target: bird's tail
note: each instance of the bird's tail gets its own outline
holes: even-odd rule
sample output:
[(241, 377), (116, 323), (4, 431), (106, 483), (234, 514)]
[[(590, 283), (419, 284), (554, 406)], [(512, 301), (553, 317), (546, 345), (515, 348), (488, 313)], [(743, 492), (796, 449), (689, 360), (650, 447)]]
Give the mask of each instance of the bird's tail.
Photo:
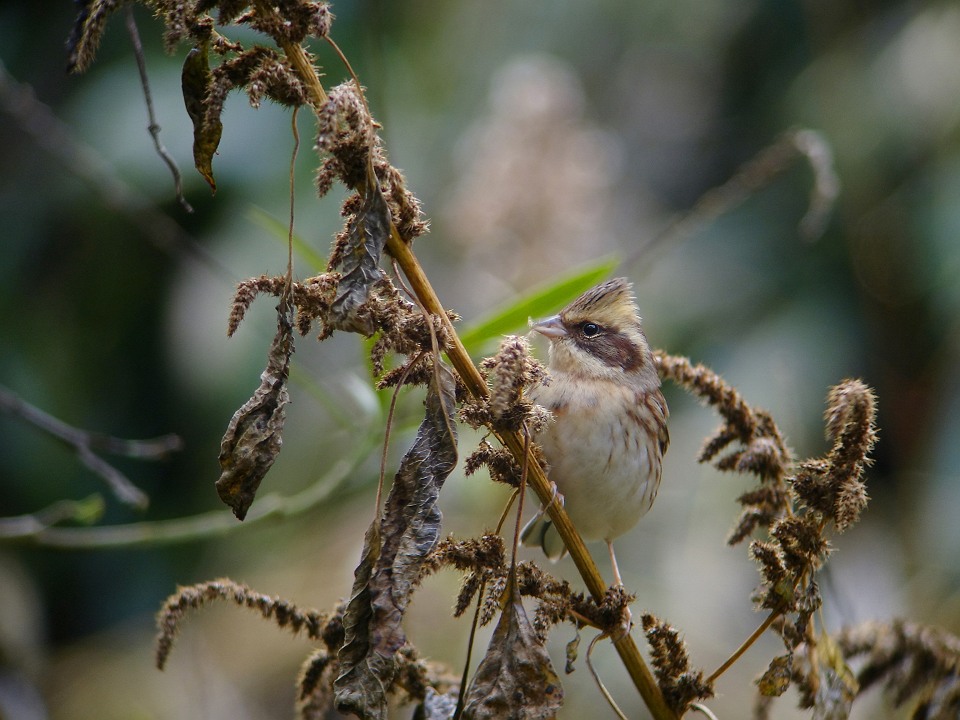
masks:
[(563, 557), (567, 552), (564, 542), (550, 519), (541, 511), (530, 520), (524, 527), (521, 533), (521, 541), (524, 546), (533, 547), (540, 546), (550, 560), (555, 561)]

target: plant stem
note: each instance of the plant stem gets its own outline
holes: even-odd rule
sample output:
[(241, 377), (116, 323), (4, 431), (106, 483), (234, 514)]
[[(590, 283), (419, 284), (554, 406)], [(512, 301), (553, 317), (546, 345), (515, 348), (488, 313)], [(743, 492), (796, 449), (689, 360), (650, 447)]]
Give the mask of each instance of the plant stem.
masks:
[(706, 684), (710, 685), (728, 669), (744, 654), (781, 614), (779, 611), (772, 611), (759, 627), (746, 639), (728, 659), (707, 678)]
[[(303, 46), (283, 38), (275, 38), (286, 56), (306, 86), (314, 110), (316, 110), (326, 102), (327, 97), (315, 67), (309, 55)], [(255, 0), (256, 11), (266, 18), (270, 18), (276, 23), (283, 23), (270, 1), (266, 0)]]
[[(392, 222), (386, 250), (394, 257), (407, 279), (413, 292), (428, 312), (440, 318), (443, 324), (448, 345), (446, 352), (449, 360), (460, 376), (468, 392), (476, 399), (487, 398), (489, 391), (480, 372), (474, 364), (447, 315), (443, 306), (411, 248), (400, 236)], [(578, 533), (561, 504), (550, 502), (552, 495), (551, 486), (540, 464), (535, 461), (528, 463), (528, 483), (547, 507), (547, 512), (564, 542), (592, 597), (599, 603), (605, 597), (607, 586)], [(655, 720), (677, 720), (677, 716), (666, 703), (632, 636), (625, 633), (613, 643), (633, 682)], [(314, 109), (318, 109), (327, 99), (314, 66), (302, 46), (284, 42), (282, 48), (308, 88)], [(524, 463), (524, 441), (519, 432), (497, 433), (501, 443), (511, 451), (518, 463)], [(257, 9), (262, 12), (275, 12), (265, 0), (257, 0)]]
[[(478, 399), (486, 398), (489, 392), (483, 379), (456, 333), (441, 303), (412, 250), (400, 237), (392, 226), (387, 248), (405, 274), (412, 290), (429, 312), (439, 317), (444, 324), (449, 345), (446, 350), (449, 360), (459, 374), (471, 395)], [(592, 597), (599, 602), (603, 600), (607, 587), (577, 531), (560, 503), (551, 503), (552, 488), (541, 466), (535, 460), (528, 465), (528, 482), (547, 508), (547, 512), (562, 538)], [(632, 636), (625, 633), (614, 645), (637, 689), (655, 720), (676, 720), (677, 716), (668, 706), (652, 674), (644, 661)], [(502, 444), (511, 451), (518, 463), (524, 463), (524, 442), (519, 432), (497, 433)]]

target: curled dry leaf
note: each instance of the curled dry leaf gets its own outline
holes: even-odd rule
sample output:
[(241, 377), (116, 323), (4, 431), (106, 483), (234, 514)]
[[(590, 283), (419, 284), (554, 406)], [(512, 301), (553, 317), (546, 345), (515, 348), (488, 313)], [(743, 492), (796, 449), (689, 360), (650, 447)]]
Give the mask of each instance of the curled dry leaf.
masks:
[(343, 620), (345, 641), (337, 656), (341, 671), (334, 684), (336, 706), (343, 712), (351, 712), (362, 718), (385, 718), (387, 707), (386, 691), (396, 672), (395, 652), (378, 642), (377, 621), (373, 604), (375, 597), (371, 584), (375, 566), (381, 550), (380, 524), (376, 519), (367, 530), (361, 561), (356, 569), (352, 593)]
[(859, 683), (848, 665), (836, 641), (831, 636), (823, 634), (818, 641), (815, 672), (819, 675), (816, 687), (813, 716), (814, 720), (846, 720), (849, 716), (852, 704), (859, 691)]
[(207, 118), (206, 102), (211, 82), (211, 74), (208, 57), (208, 42), (204, 42), (191, 49), (186, 58), (182, 69), (181, 84), (185, 107), (194, 127), (194, 137), (193, 150), (195, 166), (210, 186), (213, 192), (217, 191), (212, 169), (212, 159), (218, 148), (222, 132), (222, 123), (218, 116), (214, 118)]
[(386, 693), (397, 671), (396, 654), (406, 641), (401, 622), (414, 585), (419, 581), (427, 558), (437, 545), (440, 536), (441, 514), (437, 504), (440, 488), (457, 462), (456, 435), (453, 417), (455, 405), (455, 383), (453, 373), (441, 363), (436, 369), (427, 395), (425, 416), (413, 445), (403, 458), (382, 515), (368, 530), (361, 562), (356, 570), (352, 595), (344, 617), (345, 640), (338, 657), (341, 670), (335, 684), (335, 697), (338, 710), (355, 714), (363, 718), (385, 718), (387, 709)]
[(789, 686), (793, 669), (793, 656), (791, 652), (774, 658), (770, 663), (767, 669), (760, 678), (756, 681), (760, 695), (767, 697), (777, 697), (783, 694)]
[(581, 636), (578, 627), (574, 638), (568, 642), (565, 648), (566, 663), (565, 666), (565, 673), (569, 674), (575, 671), (575, 664), (578, 657), (578, 653)]
[(244, 520), (262, 480), (274, 462), (281, 448), (286, 405), (289, 401), (287, 386), (290, 357), (293, 351), (292, 327), (288, 315), (278, 308), (278, 329), (270, 348), (267, 366), (261, 375), (260, 386), (253, 395), (233, 416), (222, 440), (219, 457), (221, 474), (215, 485), (220, 499), (231, 508), (238, 519)]
[(384, 277), (379, 262), (390, 232), (390, 212), (378, 181), (370, 168), (366, 183), (362, 190), (362, 200), (359, 210), (347, 220), (346, 241), (338, 257), (337, 268), (342, 275), (329, 317), (331, 326), (338, 329), (357, 332), (369, 337), (376, 329), (373, 318), (358, 312), (367, 301), (374, 285)]
[(523, 608), (515, 571), (511, 570), (503, 611), (485, 655), (477, 670), (467, 694), (462, 717), (466, 720), (505, 719), (544, 720), (554, 717), (562, 705), (563, 692), (559, 677), (554, 670), (547, 651), (539, 640)]

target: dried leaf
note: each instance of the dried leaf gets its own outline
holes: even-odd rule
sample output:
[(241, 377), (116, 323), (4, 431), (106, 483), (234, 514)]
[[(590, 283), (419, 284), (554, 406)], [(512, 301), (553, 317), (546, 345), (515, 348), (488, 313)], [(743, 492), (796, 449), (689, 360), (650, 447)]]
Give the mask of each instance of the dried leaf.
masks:
[(522, 604), (515, 573), (511, 572), (506, 592), (505, 606), (484, 658), (477, 670), (467, 694), (463, 715), (464, 720), (503, 719), (545, 720), (554, 717), (562, 705), (563, 692), (560, 680), (553, 668), (545, 648), (538, 640)]
[(380, 524), (376, 519), (367, 530), (361, 562), (356, 569), (352, 593), (343, 620), (345, 641), (337, 656), (341, 671), (334, 684), (336, 706), (342, 712), (351, 712), (362, 718), (386, 718), (387, 708), (386, 691), (395, 674), (397, 666), (393, 649), (385, 652), (377, 646), (375, 611), (373, 606), (374, 596), (371, 586), (374, 567), (381, 550)]
[(243, 520), (254, 499), (257, 489), (279, 453), (282, 445), (281, 435), (285, 418), (285, 408), (289, 400), (286, 384), (288, 377), (290, 357), (293, 351), (293, 339), (291, 323), (287, 315), (278, 308), (278, 329), (270, 348), (267, 366), (261, 375), (261, 384), (254, 394), (233, 416), (222, 440), (219, 457), (221, 474), (215, 485), (220, 499), (231, 508), (238, 519)]
[(194, 131), (193, 151), (195, 166), (215, 193), (217, 188), (212, 169), (212, 159), (218, 147), (222, 132), (222, 124), (218, 116), (208, 119), (206, 111), (206, 102), (211, 82), (211, 74), (208, 57), (208, 43), (204, 42), (190, 50), (183, 64), (181, 79), (182, 92), (186, 109), (193, 123)]
[(395, 655), (406, 641), (401, 622), (414, 585), (418, 580), (427, 557), (439, 542), (441, 515), (437, 504), (440, 488), (457, 462), (456, 435), (453, 417), (455, 406), (455, 382), (452, 372), (442, 364), (437, 367), (427, 395), (425, 416), (413, 445), (402, 460), (382, 516), (369, 530), (363, 558), (356, 571), (353, 593), (344, 618), (345, 642), (339, 654), (341, 673), (334, 684), (337, 710), (353, 713), (363, 718), (385, 718), (387, 709), (386, 694), (396, 673)]
[(330, 324), (337, 329), (357, 332), (369, 337), (376, 329), (373, 318), (367, 315), (361, 315), (358, 311), (367, 302), (374, 284), (383, 278), (383, 273), (378, 264), (390, 232), (390, 212), (378, 181), (370, 169), (362, 194), (362, 202), (358, 211), (348, 220), (345, 245), (340, 253), (336, 268), (341, 271), (342, 276), (330, 314)]
[(842, 652), (836, 641), (824, 632), (819, 639), (817, 657), (817, 672), (819, 676), (812, 720), (846, 720), (849, 716), (852, 704), (859, 690), (859, 684), (846, 662)]
[(789, 686), (791, 681), (793, 660), (792, 652), (785, 655), (775, 657), (770, 663), (766, 671), (757, 681), (760, 694), (766, 697), (777, 697), (783, 694)]
[(402, 615), (425, 560), (439, 542), (441, 517), (437, 502), (441, 486), (457, 463), (456, 432), (453, 416), (455, 409), (455, 381), (452, 371), (442, 363), (438, 363), (426, 400), (426, 413), (413, 445), (403, 458), (385, 507), (382, 527), (383, 548), (378, 567), (378, 577), (389, 592), (396, 610)]
[(577, 659), (579, 646), (581, 637), (578, 627), (574, 638), (567, 643), (565, 651), (566, 660), (565, 669), (565, 674), (570, 674), (575, 671), (575, 663)]

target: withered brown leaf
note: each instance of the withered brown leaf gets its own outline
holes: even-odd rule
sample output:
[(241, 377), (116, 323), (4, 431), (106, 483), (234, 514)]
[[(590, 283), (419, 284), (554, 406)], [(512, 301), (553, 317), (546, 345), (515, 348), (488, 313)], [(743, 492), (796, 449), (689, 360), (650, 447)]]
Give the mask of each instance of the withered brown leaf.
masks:
[(478, 668), (467, 693), (463, 714), (464, 720), (504, 719), (545, 720), (554, 717), (562, 705), (563, 692), (559, 677), (554, 670), (547, 652), (538, 639), (522, 605), (515, 572), (511, 569), (503, 611), (484, 658)]
[(767, 697), (777, 697), (783, 694), (790, 685), (793, 665), (793, 656), (791, 652), (774, 658), (770, 663), (767, 669), (756, 682), (761, 695)]
[(357, 332), (369, 337), (376, 329), (373, 318), (357, 311), (367, 302), (373, 287), (384, 275), (379, 266), (380, 259), (390, 232), (391, 217), (389, 209), (378, 181), (371, 168), (368, 172), (367, 181), (362, 189), (362, 201), (359, 210), (347, 220), (346, 242), (338, 256), (337, 268), (343, 274), (329, 316), (331, 326), (343, 330)]
[(334, 684), (337, 710), (353, 713), (363, 718), (385, 718), (387, 709), (386, 693), (396, 673), (395, 653), (407, 642), (401, 623), (414, 585), (419, 579), (427, 557), (437, 545), (440, 536), (441, 514), (437, 504), (440, 488), (457, 462), (456, 434), (453, 416), (455, 405), (455, 380), (451, 371), (440, 363), (433, 375), (426, 399), (426, 412), (415, 441), (402, 460), (382, 515), (368, 530), (362, 561), (356, 570), (353, 592), (344, 617), (345, 640), (338, 657), (342, 671)]
[(846, 720), (849, 716), (852, 704), (859, 691), (859, 683), (846, 662), (842, 652), (834, 638), (825, 633), (819, 638), (815, 672), (819, 675), (813, 713), (814, 720)]
[(238, 519), (244, 520), (262, 480), (274, 462), (282, 446), (282, 433), (285, 417), (285, 408), (289, 400), (287, 385), (290, 357), (293, 351), (293, 337), (291, 323), (287, 313), (278, 309), (278, 329), (270, 347), (267, 366), (261, 375), (261, 384), (252, 397), (233, 415), (221, 443), (219, 458), (221, 474), (215, 485), (220, 499), (231, 508)]
[(575, 664), (578, 657), (579, 646), (581, 638), (579, 628), (577, 627), (575, 637), (565, 645), (565, 651), (566, 660), (565, 669), (565, 674), (572, 674), (575, 670)]
[(374, 568), (381, 551), (380, 519), (373, 522), (366, 532), (361, 562), (356, 568), (352, 593), (343, 620), (345, 641), (337, 656), (341, 671), (334, 684), (335, 700), (338, 709), (343, 712), (351, 712), (362, 718), (385, 718), (387, 710), (386, 691), (396, 673), (396, 662), (393, 651), (380, 647), (376, 630), (377, 621), (373, 604), (375, 597), (371, 584)]
[(190, 50), (184, 62), (181, 77), (181, 86), (186, 110), (192, 121), (194, 129), (194, 137), (193, 150), (195, 166), (215, 193), (217, 188), (212, 169), (212, 159), (219, 145), (222, 132), (222, 123), (218, 116), (212, 119), (207, 117), (205, 102), (210, 88), (211, 78), (208, 56), (208, 42), (203, 42)]

